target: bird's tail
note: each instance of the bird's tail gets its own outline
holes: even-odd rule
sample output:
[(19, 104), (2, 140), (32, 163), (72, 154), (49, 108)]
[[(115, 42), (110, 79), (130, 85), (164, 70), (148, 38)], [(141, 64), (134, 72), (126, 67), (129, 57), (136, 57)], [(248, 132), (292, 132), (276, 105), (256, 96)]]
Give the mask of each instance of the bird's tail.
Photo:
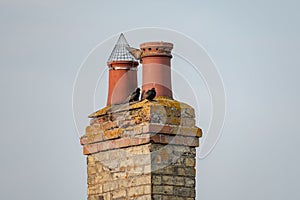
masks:
[(142, 90), (141, 96), (141, 100), (144, 100), (145, 98), (144, 93), (145, 95), (145, 90)]

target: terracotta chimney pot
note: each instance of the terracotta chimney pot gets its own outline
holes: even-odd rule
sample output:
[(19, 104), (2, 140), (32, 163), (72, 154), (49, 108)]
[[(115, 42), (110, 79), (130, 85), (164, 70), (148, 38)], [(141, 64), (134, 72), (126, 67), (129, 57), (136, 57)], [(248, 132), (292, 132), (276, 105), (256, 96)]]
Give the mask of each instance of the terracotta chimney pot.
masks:
[(142, 91), (146, 91), (154, 87), (155, 87), (156, 91), (156, 96), (163, 96), (168, 97), (172, 99), (173, 98), (172, 94), (171, 75), (171, 60), (172, 56), (171, 52), (173, 48), (173, 44), (166, 42), (147, 42), (140, 45), (140, 49), (142, 50), (141, 59), (141, 63), (143, 64), (142, 77)]
[(137, 61), (128, 51), (126, 48), (130, 46), (129, 45), (126, 40), (123, 34), (121, 34), (108, 60), (107, 64), (109, 68), (109, 83), (108, 90), (107, 105), (127, 103), (128, 98), (133, 91), (137, 88), (137, 67), (139, 63)]

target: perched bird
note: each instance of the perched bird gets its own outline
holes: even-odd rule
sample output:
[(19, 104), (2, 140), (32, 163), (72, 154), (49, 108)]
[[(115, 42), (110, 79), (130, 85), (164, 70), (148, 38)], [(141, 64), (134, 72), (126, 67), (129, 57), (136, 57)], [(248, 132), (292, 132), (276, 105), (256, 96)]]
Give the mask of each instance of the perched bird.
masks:
[(138, 101), (140, 96), (140, 88), (135, 88), (137, 89), (133, 92), (132, 93), (129, 97), (128, 100), (129, 98), (129, 102), (131, 102)]
[(146, 99), (150, 101), (154, 99), (156, 95), (156, 91), (155, 88), (153, 88), (147, 91), (148, 92), (143, 93), (142, 98), (142, 100)]
[(134, 48), (130, 47), (126, 47), (126, 48), (132, 56), (134, 56), (135, 59), (140, 60), (142, 53), (143, 52), (139, 49)]

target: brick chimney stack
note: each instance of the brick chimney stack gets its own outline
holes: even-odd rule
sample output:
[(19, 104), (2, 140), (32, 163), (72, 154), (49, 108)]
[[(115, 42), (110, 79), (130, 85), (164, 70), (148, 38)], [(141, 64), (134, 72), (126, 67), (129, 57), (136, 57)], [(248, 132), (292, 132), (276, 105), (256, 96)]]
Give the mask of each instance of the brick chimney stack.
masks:
[(141, 57), (141, 61), (143, 65), (143, 70), (142, 75), (143, 73), (142, 81), (143, 79), (142, 87), (142, 91), (146, 91), (154, 87), (155, 87), (158, 96), (162, 96), (166, 97), (173, 98), (172, 94), (171, 75), (171, 60), (172, 56), (171, 52), (173, 48), (173, 44), (165, 42), (147, 42), (140, 45), (142, 52)]
[[(202, 135), (202, 130), (195, 125), (195, 113), (192, 107), (184, 103), (172, 99), (171, 76), (170, 64), (172, 44), (163, 42), (150, 42), (141, 45), (142, 53), (141, 60), (143, 64), (143, 91), (153, 87), (153, 82), (158, 95), (153, 101), (146, 100), (115, 106), (110, 105), (123, 102), (125, 98), (136, 86), (136, 71), (131, 70), (131, 63), (134, 69), (137, 65), (136, 60), (122, 59), (114, 53), (113, 52), (108, 64), (111, 68), (109, 73), (110, 83), (109, 87), (108, 106), (90, 115), (90, 125), (86, 127), (86, 133), (80, 140), (83, 147), (83, 154), (87, 156), (88, 192), (88, 200), (190, 200), (194, 200), (196, 195), (195, 184), (195, 177), (196, 149), (199, 145), (199, 139)], [(124, 81), (119, 77), (125, 77)]]
[(129, 45), (126, 40), (123, 34), (121, 34), (108, 60), (107, 64), (109, 68), (109, 85), (108, 90), (107, 105), (126, 103), (126, 100), (131, 93), (137, 88), (137, 71), (138, 61), (130, 54), (126, 48), (130, 46)]

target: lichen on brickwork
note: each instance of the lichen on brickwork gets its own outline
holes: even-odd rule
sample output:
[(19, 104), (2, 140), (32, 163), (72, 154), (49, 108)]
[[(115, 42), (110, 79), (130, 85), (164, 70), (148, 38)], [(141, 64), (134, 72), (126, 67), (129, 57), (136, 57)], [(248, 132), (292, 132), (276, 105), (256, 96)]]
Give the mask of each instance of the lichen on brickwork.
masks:
[(130, 111), (141, 108), (145, 109), (147, 112), (151, 105), (154, 110), (156, 105), (159, 108), (164, 107), (167, 111), (170, 116), (173, 112), (174, 112), (183, 110), (185, 114), (187, 112), (190, 117), (195, 117), (194, 114), (193, 108), (187, 104), (165, 97), (157, 97), (152, 101), (145, 100), (133, 103), (121, 104), (117, 105), (107, 106), (89, 115), (90, 118), (95, 118), (112, 113), (116, 113), (126, 111)]
[(195, 165), (196, 149), (199, 145), (199, 139), (202, 135), (202, 130), (195, 125), (195, 113), (193, 108), (186, 104), (168, 98), (158, 97), (153, 101), (146, 100), (130, 104), (126, 104), (106, 107), (90, 115), (91, 119), (90, 124), (86, 129), (86, 133), (81, 139), (81, 144), (83, 145), (84, 153), (87, 157), (88, 169), (88, 200), (111, 199), (179, 199), (195, 199)]
[[(172, 197), (195, 197), (195, 191), (195, 148), (185, 147), (179, 147), (170, 145), (166, 147), (164, 145), (154, 144), (150, 144), (146, 145), (129, 147), (124, 150), (120, 149), (109, 151), (101, 152), (88, 156), (88, 192), (90, 199), (94, 196), (102, 195), (106, 198), (108, 194), (113, 199), (115, 199), (121, 195), (124, 199), (127, 198), (140, 197), (146, 195), (161, 195), (162, 197), (166, 195), (175, 195)], [(167, 166), (161, 167), (164, 162), (170, 162)], [(181, 156), (177, 158), (175, 152), (179, 153)], [(183, 190), (183, 193), (178, 192)], [(119, 191), (124, 191), (120, 193)]]

